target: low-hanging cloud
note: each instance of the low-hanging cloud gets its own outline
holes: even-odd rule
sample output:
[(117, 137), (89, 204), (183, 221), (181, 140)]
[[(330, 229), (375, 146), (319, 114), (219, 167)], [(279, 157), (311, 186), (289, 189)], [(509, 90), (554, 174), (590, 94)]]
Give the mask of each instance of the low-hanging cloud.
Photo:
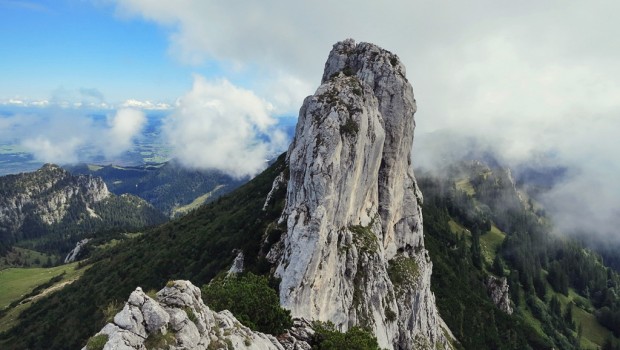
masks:
[(36, 160), (47, 163), (66, 164), (76, 163), (79, 159), (78, 154), (79, 147), (85, 146), (84, 138), (80, 136), (75, 136), (59, 138), (44, 136), (41, 135), (23, 140), (22, 146), (31, 152)]
[(0, 144), (11, 145), (18, 145), (27, 152), (32, 154), (34, 159), (39, 162), (49, 163), (66, 164), (89, 161), (93, 155), (100, 155), (109, 160), (133, 148), (135, 139), (140, 136), (146, 121), (146, 117), (142, 111), (130, 109), (122, 109), (107, 117), (107, 123), (102, 123), (94, 116), (84, 111), (76, 109), (49, 108), (47, 109), (36, 109), (28, 113), (17, 113), (7, 116), (0, 117)]
[(287, 141), (285, 135), (275, 128), (276, 120), (271, 115), (273, 107), (250, 91), (233, 85), (227, 80), (208, 81), (200, 76), (195, 76), (193, 88), (178, 101), (178, 105), (175, 111), (164, 123), (164, 132), (168, 141), (174, 149), (174, 157), (182, 164), (189, 167), (202, 169), (215, 168), (237, 177), (255, 174), (266, 166), (266, 160), (273, 152), (283, 149)]
[[(601, 0), (587, 2), (539, 1), (502, 2), (479, 0), (463, 2), (419, 1), (360, 2), (351, 0), (299, 2), (277, 0), (251, 1), (242, 3), (193, 0), (178, 2), (131, 0), (116, 0), (117, 13), (125, 17), (137, 16), (161, 25), (169, 31), (171, 53), (181, 61), (193, 64), (214, 60), (233, 71), (260, 72), (254, 85), (257, 95), (294, 114), (302, 103), (301, 96), (309, 94), (318, 83), (326, 56), (333, 43), (348, 37), (376, 43), (398, 54), (406, 66), (418, 101), (417, 127), (414, 159), (437, 159), (437, 148), (421, 142), (446, 131), (455, 135), (476, 139), (477, 146), (488, 146), (511, 167), (541, 159), (550, 159), (557, 165), (571, 168), (571, 176), (546, 197), (558, 224), (565, 230), (577, 229), (578, 221), (600, 229), (608, 235), (620, 235), (607, 229), (620, 205), (620, 191), (615, 178), (619, 165), (620, 142), (615, 141), (620, 133), (620, 36), (611, 34), (620, 32), (620, 24), (614, 16), (620, 11), (620, 2)], [(281, 91), (299, 91), (298, 95), (279, 95), (268, 86), (278, 76), (293, 78), (281, 80)], [(559, 205), (570, 201), (579, 202), (578, 206)], [(462, 151), (463, 145), (454, 144), (455, 152)]]
[(113, 158), (132, 148), (134, 141), (140, 134), (147, 120), (144, 112), (133, 109), (125, 108), (117, 111), (115, 115), (108, 119), (108, 125), (109, 129), (105, 130), (104, 135), (102, 150), (107, 158)]

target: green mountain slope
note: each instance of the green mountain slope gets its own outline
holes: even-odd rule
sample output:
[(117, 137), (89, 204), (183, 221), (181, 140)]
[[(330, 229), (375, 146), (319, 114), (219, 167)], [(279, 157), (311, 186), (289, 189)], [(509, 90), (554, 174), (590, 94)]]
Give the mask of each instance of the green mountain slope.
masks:
[(109, 193), (104, 183), (100, 178), (89, 176), (74, 176), (58, 166), (48, 164), (34, 172), (0, 177), (0, 242), (4, 248), (0, 248), (0, 255), (6, 255), (14, 245), (56, 255), (63, 255), (72, 249), (78, 241), (86, 236), (91, 236), (100, 231), (135, 229), (162, 223), (167, 219), (164, 215), (142, 199), (129, 195), (116, 196)]
[[(126, 193), (135, 195), (146, 200), (166, 215), (173, 216), (184, 213), (183, 207), (199, 199), (198, 205), (212, 200), (233, 190), (248, 181), (248, 178), (237, 179), (216, 170), (192, 170), (184, 168), (172, 162), (158, 164), (132, 167), (125, 167), (109, 165), (105, 166), (97, 166), (84, 164), (67, 167), (69, 171), (75, 174), (83, 174), (99, 176), (104, 180), (110, 191), (118, 195)], [(195, 204), (191, 209), (196, 208)]]
[(0, 337), (0, 346), (17, 349), (36, 348), (58, 349), (81, 348), (89, 337), (104, 325), (106, 305), (114, 309), (114, 301), (121, 302), (139, 285), (145, 290), (161, 288), (168, 280), (188, 279), (197, 285), (204, 284), (223, 270), (228, 268), (235, 256), (233, 249), (242, 249), (245, 253), (245, 265), (251, 271), (264, 274), (269, 267), (260, 254), (262, 242), (267, 238), (268, 243), (278, 240), (280, 232), (274, 222), (282, 212), (285, 188), (277, 191), (264, 211), (263, 206), (276, 176), (285, 169), (284, 157), (280, 156), (270, 168), (236, 191), (183, 217), (149, 231), (125, 244), (121, 244), (95, 254), (89, 260), (95, 263), (80, 279), (52, 296), (42, 299), (20, 315), (19, 325)]
[[(573, 242), (550, 235), (547, 220), (533, 213), (523, 201), (505, 172), (488, 168), (480, 179), (474, 181), (471, 173), (465, 182), (462, 177), (442, 178), (418, 175), (419, 184), (425, 196), (423, 212), (426, 243), (434, 265), (432, 284), (440, 313), (464, 349), (596, 349), (613, 339), (613, 323), (606, 324), (604, 317), (612, 318), (618, 304), (618, 275), (604, 266), (598, 256)], [(263, 211), (263, 206), (276, 176), (287, 169), (282, 155), (269, 169), (239, 189), (185, 216), (106, 249), (95, 250), (88, 262), (93, 264), (80, 279), (56, 293), (41, 299), (22, 313), (16, 326), (0, 336), (0, 347), (9, 349), (46, 348), (52, 349), (79, 348), (104, 324), (107, 315), (114, 313), (135, 287), (140, 286), (145, 290), (158, 289), (170, 279), (189, 279), (200, 286), (231, 266), (237, 248), (244, 252), (246, 269), (257, 274), (267, 274), (271, 265), (263, 257), (272, 242), (277, 241), (282, 231), (276, 221), (281, 213), (286, 189), (280, 188)], [(507, 277), (514, 313), (508, 316), (490, 300), (485, 282), (490, 275)], [(468, 182), (466, 193), (455, 184), (460, 181), (460, 186)]]
[[(620, 278), (613, 270), (604, 266), (600, 257), (571, 240), (551, 234), (552, 228), (543, 212), (517, 190), (508, 170), (489, 167), (479, 162), (457, 164), (444, 171), (441, 176), (418, 175), (419, 183), (426, 199), (423, 207), (426, 242), (434, 264), (432, 284), (442, 316), (466, 349), (518, 349), (530, 347), (536, 349), (597, 349), (613, 338), (614, 324), (604, 317), (612, 318), (617, 309)], [(500, 311), (491, 303), (485, 283), (489, 275), (507, 277), (515, 312), (510, 316)]]

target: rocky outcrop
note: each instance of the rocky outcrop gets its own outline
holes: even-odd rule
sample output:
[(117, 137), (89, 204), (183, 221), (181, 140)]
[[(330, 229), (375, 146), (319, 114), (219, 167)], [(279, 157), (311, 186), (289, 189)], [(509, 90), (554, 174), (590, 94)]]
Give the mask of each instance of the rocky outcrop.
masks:
[(235, 250), (232, 252), (236, 254), (236, 256), (230, 268), (227, 273), (228, 275), (239, 274), (243, 272), (244, 270), (244, 261), (245, 259), (243, 251), (239, 250)]
[[(287, 153), (289, 170), (286, 205), (280, 221), (287, 225), (287, 232), (267, 257), (277, 262), (276, 276), (281, 278), (280, 299), (283, 306), (291, 311), (294, 317), (333, 322), (342, 332), (359, 324), (373, 330), (381, 347), (391, 349), (446, 348), (450, 346), (435, 306), (434, 296), (430, 290), (432, 264), (424, 247), (421, 208), (422, 196), (417, 186), (411, 164), (411, 154), (416, 106), (411, 86), (405, 76), (405, 69), (397, 56), (374, 45), (346, 40), (335, 45), (326, 63), (321, 85), (313, 95), (306, 98), (301, 108), (295, 137)], [(274, 185), (281, 186), (281, 178)]]
[(87, 243), (91, 241), (91, 239), (83, 239), (79, 241), (78, 242), (74, 248), (69, 252), (65, 258), (64, 263), (70, 263), (76, 261), (79, 257), (79, 256), (82, 251), (82, 250)]
[(489, 296), (495, 305), (501, 310), (510, 316), (513, 312), (512, 304), (510, 299), (509, 286), (506, 277), (499, 278), (491, 275), (487, 278), (486, 285)]
[(16, 234), (21, 230), (25, 221), (31, 221), (35, 220), (45, 225), (57, 224), (63, 220), (71, 208), (78, 202), (88, 208), (110, 196), (110, 192), (101, 178), (89, 176), (73, 176), (65, 170), (53, 164), (47, 164), (35, 172), (10, 175), (0, 178), (0, 227), (0, 231)]
[[(113, 321), (107, 324), (94, 337), (102, 337), (106, 340), (103, 350), (124, 350), (157, 348), (178, 349), (243, 349), (266, 350), (310, 350), (311, 346), (303, 339), (311, 339), (312, 333), (307, 322), (297, 320), (293, 328), (278, 338), (252, 331), (240, 323), (229, 311), (213, 312), (202, 301), (199, 288), (189, 282), (180, 280), (171, 282), (156, 294), (155, 300), (145, 294), (139, 287), (131, 294), (122, 311), (115, 315)], [(86, 345), (82, 350), (89, 350)]]

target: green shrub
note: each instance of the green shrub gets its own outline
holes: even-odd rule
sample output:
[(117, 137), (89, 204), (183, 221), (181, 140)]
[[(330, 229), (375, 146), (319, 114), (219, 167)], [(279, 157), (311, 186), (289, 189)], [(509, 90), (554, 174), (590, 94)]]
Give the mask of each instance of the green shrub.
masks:
[(340, 126), (340, 131), (341, 135), (345, 135), (345, 134), (353, 136), (355, 136), (359, 130), (359, 127), (357, 123), (353, 119), (349, 117), (344, 124)]
[(111, 302), (107, 304), (107, 305), (102, 311), (104, 315), (105, 319), (105, 321), (109, 323), (113, 321), (116, 314), (120, 312), (123, 308), (124, 307), (124, 303), (122, 303), (116, 300), (115, 300)]
[(314, 339), (315, 344), (312, 349), (321, 350), (337, 350), (341, 349), (358, 350), (379, 350), (377, 339), (369, 332), (359, 327), (354, 327), (350, 329), (345, 333), (342, 333), (336, 330), (334, 324), (330, 322), (316, 322), (313, 324), (315, 332)]
[(278, 295), (275, 290), (270, 287), (269, 280), (265, 277), (249, 273), (242, 276), (232, 276), (221, 279), (217, 279), (202, 288), (203, 299), (208, 306), (217, 311), (230, 310), (240, 322), (252, 329), (262, 332), (277, 335), (281, 334), (284, 330), (292, 325), (290, 312), (280, 307)]
[(147, 349), (168, 349), (172, 345), (176, 344), (176, 339), (174, 333), (168, 332), (164, 334), (158, 331), (157, 331), (148, 335), (147, 339), (145, 340), (144, 345)]
[(190, 307), (185, 307), (184, 310), (186, 313), (190, 321), (194, 322), (195, 323), (199, 320), (193, 311)]
[(102, 350), (107, 342), (109, 338), (108, 335), (104, 334), (100, 334), (92, 337), (88, 340), (86, 347), (87, 350)]
[(411, 258), (400, 255), (389, 261), (388, 273), (389, 277), (393, 284), (398, 287), (407, 285), (415, 282), (419, 274), (419, 268), (415, 260)]

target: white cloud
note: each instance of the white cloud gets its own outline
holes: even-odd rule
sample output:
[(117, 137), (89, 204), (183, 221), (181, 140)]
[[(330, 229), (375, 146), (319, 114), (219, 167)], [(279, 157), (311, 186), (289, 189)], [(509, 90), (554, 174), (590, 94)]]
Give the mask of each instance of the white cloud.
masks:
[(126, 108), (134, 108), (146, 110), (168, 110), (172, 108), (170, 104), (159, 102), (153, 102), (148, 100), (146, 101), (141, 101), (133, 99), (129, 99), (121, 104), (121, 107)]
[(34, 116), (30, 115), (22, 114), (0, 117), (0, 144), (10, 144), (18, 141), (21, 136), (23, 136), (23, 131), (31, 128), (37, 124), (37, 120)]
[[(620, 143), (615, 140), (620, 132), (620, 38), (620, 22), (614, 17), (620, 10), (620, 2), (604, 0), (583, 2), (545, 1), (498, 2), (489, 0), (461, 1), (390, 1), (386, 2), (330, 1), (295, 2), (278, 0), (251, 1), (242, 3), (193, 0), (175, 1), (117, 0), (117, 13), (127, 17), (137, 16), (160, 24), (169, 31), (171, 53), (182, 61), (194, 64), (214, 60), (234, 73), (241, 71), (257, 79), (251, 85), (257, 95), (273, 103), (276, 110), (296, 114), (303, 96), (310, 93), (319, 81), (326, 56), (333, 43), (348, 37), (375, 43), (398, 54), (408, 69), (408, 77), (412, 82), (418, 104), (417, 135), (442, 130), (477, 138), (483, 144), (493, 145), (511, 165), (526, 162), (534, 155), (549, 153), (557, 155), (558, 161), (579, 171), (578, 181), (587, 185), (592, 196), (578, 196), (586, 186), (565, 186), (556, 190), (582, 198), (584, 207), (620, 208), (620, 196), (606, 196), (603, 192), (620, 193), (614, 178), (620, 162)], [(416, 155), (432, 158), (434, 150), (416, 141)], [(592, 217), (594, 227), (606, 220)]]
[(78, 157), (77, 152), (78, 148), (84, 144), (84, 139), (78, 136), (76, 136), (60, 139), (51, 139), (45, 136), (37, 136), (37, 137), (25, 139), (22, 143), (22, 146), (29, 150), (37, 161), (60, 164), (75, 163), (78, 161)]
[(77, 114), (65, 113), (59, 111), (55, 111), (50, 114), (45, 113), (45, 116), (35, 115), (32, 116), (37, 122), (30, 125), (22, 124), (15, 128), (16, 139), (20, 141), (20, 145), (33, 154), (35, 160), (42, 162), (48, 162), (60, 164), (74, 163), (79, 160), (78, 154), (80, 149), (88, 145), (93, 140), (97, 139), (94, 125), (92, 120)]
[(166, 121), (164, 130), (168, 140), (175, 150), (174, 156), (184, 165), (195, 168), (216, 168), (238, 177), (255, 174), (264, 168), (267, 157), (276, 149), (282, 149), (287, 139), (282, 133), (273, 129), (276, 123), (275, 119), (271, 117), (272, 106), (250, 91), (234, 86), (228, 80), (208, 81), (200, 76), (195, 76), (194, 83), (191, 91), (181, 98), (175, 111)]
[(107, 123), (100, 122), (95, 115), (86, 114), (80, 110), (49, 107), (44, 109), (33, 109), (27, 114), (15, 114), (8, 116), (0, 116), (0, 144), (19, 145), (26, 151), (32, 153), (34, 159), (40, 162), (47, 162), (65, 164), (88, 160), (90, 156), (102, 155), (109, 160), (133, 148), (135, 139), (139, 136), (146, 122), (146, 117), (143, 112), (130, 109), (122, 109), (107, 118)]
[(115, 115), (108, 119), (108, 125), (109, 129), (104, 132), (103, 144), (101, 148), (107, 158), (113, 158), (132, 148), (134, 140), (141, 132), (146, 122), (146, 116), (142, 111), (126, 108), (117, 111)]

